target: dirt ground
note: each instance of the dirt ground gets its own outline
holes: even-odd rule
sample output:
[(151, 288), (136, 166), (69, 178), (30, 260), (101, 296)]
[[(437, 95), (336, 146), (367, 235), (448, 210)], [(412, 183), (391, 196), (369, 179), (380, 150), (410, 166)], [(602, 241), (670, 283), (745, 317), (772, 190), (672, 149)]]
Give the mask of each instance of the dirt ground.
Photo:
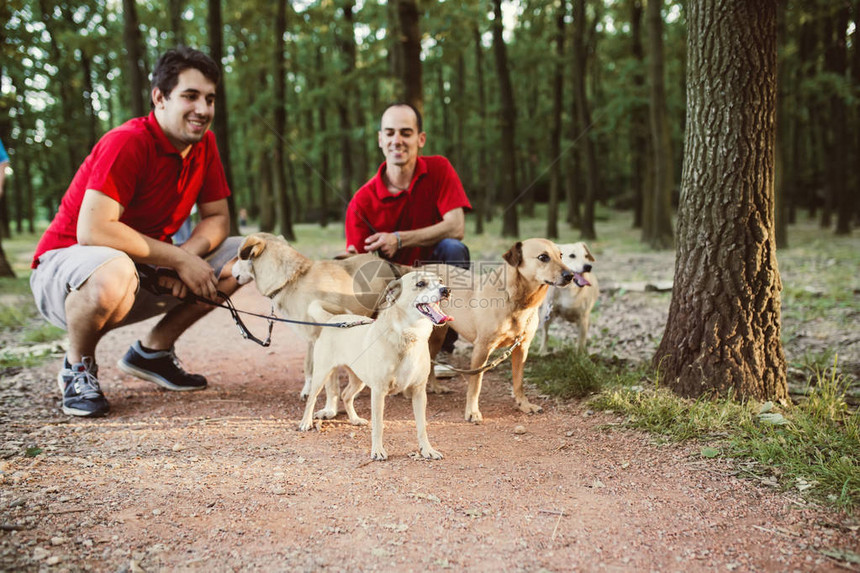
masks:
[[(370, 428), (350, 426), (343, 417), (322, 423), (320, 431), (300, 433), (303, 346), (287, 327), (276, 326), (273, 345), (268, 350), (241, 339), (227, 312), (215, 311), (180, 339), (176, 350), (188, 369), (206, 374), (211, 387), (203, 392), (170, 393), (119, 372), (114, 363), (150, 322), (109, 334), (98, 350), (102, 385), (112, 405), (110, 416), (94, 420), (72, 419), (61, 414), (55, 379), (59, 358), (39, 368), (4, 372), (0, 389), (0, 527), (0, 569), (7, 571), (573, 571), (857, 571), (860, 567), (837, 557), (845, 551), (860, 552), (858, 520), (815, 506), (798, 491), (783, 491), (750, 477), (742, 462), (700, 458), (698, 446), (658, 445), (645, 434), (618, 428), (622, 419), (611, 413), (591, 412), (584, 402), (557, 403), (528, 388), (531, 400), (544, 405), (544, 414), (526, 415), (515, 409), (508, 380), (499, 373), (488, 374), (480, 400), (485, 422), (479, 426), (463, 422), (465, 381), (451, 379), (452, 393), (428, 398), (429, 439), (446, 457), (433, 462), (419, 458), (410, 402), (398, 395), (387, 400), (385, 426), (386, 462), (370, 462)], [(631, 261), (609, 255), (603, 266), (605, 294), (593, 330), (592, 352), (640, 359), (652, 352), (668, 311), (669, 295), (612, 286), (612, 272)], [(239, 308), (268, 310), (252, 285), (233, 297)], [(653, 280), (671, 279), (671, 260), (652, 260)], [(367, 390), (357, 400), (358, 413), (370, 417)], [(453, 361), (463, 364), (467, 347), (461, 343)], [(856, 342), (841, 355), (856, 353)]]

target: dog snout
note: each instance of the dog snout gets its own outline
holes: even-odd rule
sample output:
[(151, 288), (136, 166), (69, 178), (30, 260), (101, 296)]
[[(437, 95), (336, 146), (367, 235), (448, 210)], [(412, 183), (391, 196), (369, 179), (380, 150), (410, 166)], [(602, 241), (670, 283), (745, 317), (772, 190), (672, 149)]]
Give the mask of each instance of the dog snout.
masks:
[(583, 267), (583, 272), (591, 272), (592, 269), (592, 265), (590, 264), (584, 264)]
[(572, 281), (574, 277), (574, 273), (567, 269), (563, 271), (562, 272), (562, 279), (564, 284), (568, 284)]
[(450, 288), (446, 287), (447, 286), (441, 286), (439, 290), (440, 297), (443, 299), (448, 299), (450, 296)]

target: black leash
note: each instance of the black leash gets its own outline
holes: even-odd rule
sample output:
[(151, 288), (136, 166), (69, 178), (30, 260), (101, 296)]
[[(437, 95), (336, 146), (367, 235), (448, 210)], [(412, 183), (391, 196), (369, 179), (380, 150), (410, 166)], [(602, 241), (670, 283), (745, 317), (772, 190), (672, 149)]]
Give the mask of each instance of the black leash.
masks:
[[(273, 302), (271, 314), (267, 315), (237, 309), (228, 296), (221, 291), (216, 291), (216, 295), (224, 301), (224, 305), (191, 292), (184, 298), (178, 300), (185, 302), (201, 302), (216, 307), (227, 309), (230, 313), (243, 338), (250, 340), (264, 347), (270, 346), (274, 322), (279, 322), (302, 325), (313, 326), (343, 328), (350, 328), (361, 325), (372, 324), (372, 319), (355, 321), (330, 323), (324, 323), (294, 320), (276, 317)], [(171, 291), (158, 284), (158, 276), (167, 276), (178, 279), (178, 274), (172, 269), (157, 269), (147, 265), (136, 265), (138, 272), (141, 287), (157, 295), (171, 294)], [(268, 323), (268, 332), (265, 340), (261, 340), (252, 334), (240, 317), (240, 313), (247, 315), (266, 319)]]

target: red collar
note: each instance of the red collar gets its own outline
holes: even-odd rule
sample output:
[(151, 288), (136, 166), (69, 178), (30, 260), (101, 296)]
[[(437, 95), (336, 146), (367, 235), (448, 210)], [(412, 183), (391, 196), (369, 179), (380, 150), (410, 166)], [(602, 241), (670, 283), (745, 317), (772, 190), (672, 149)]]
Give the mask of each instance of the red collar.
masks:
[[(183, 159), (180, 153), (165, 135), (155, 116), (154, 111), (151, 111), (145, 119), (145, 123), (146, 127), (153, 137), (159, 152), (168, 155), (175, 155)], [(194, 144), (192, 148), (186, 156), (186, 159), (191, 156), (194, 150)]]
[(400, 197), (404, 194), (410, 194), (418, 180), (427, 173), (427, 164), (423, 157), (418, 156), (414, 173), (408, 189), (400, 191), (397, 193), (391, 193), (388, 188), (384, 183), (383, 174), (386, 167), (386, 162), (382, 163), (378, 170), (375, 183), (375, 189), (378, 199), (384, 201)]

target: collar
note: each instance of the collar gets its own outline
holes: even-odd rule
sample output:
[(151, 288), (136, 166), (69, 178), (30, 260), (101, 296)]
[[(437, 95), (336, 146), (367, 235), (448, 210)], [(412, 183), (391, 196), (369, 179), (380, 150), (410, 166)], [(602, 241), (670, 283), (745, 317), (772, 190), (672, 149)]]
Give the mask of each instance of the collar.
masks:
[(380, 166), (377, 173), (374, 187), (377, 197), (381, 200), (386, 200), (400, 197), (411, 192), (418, 180), (428, 172), (427, 164), (423, 157), (419, 156), (416, 161), (416, 165), (414, 173), (408, 189), (392, 194), (388, 189), (384, 182), (383, 176), (386, 166), (386, 162), (383, 162)]
[[(154, 111), (151, 111), (148, 116), (144, 119), (144, 123), (147, 129), (153, 137), (156, 143), (156, 146), (159, 152), (166, 155), (174, 155), (179, 158), (183, 159), (180, 153), (167, 138), (162, 129), (155, 116)], [(192, 144), (192, 148), (186, 156), (187, 160), (195, 151), (196, 144)]]

